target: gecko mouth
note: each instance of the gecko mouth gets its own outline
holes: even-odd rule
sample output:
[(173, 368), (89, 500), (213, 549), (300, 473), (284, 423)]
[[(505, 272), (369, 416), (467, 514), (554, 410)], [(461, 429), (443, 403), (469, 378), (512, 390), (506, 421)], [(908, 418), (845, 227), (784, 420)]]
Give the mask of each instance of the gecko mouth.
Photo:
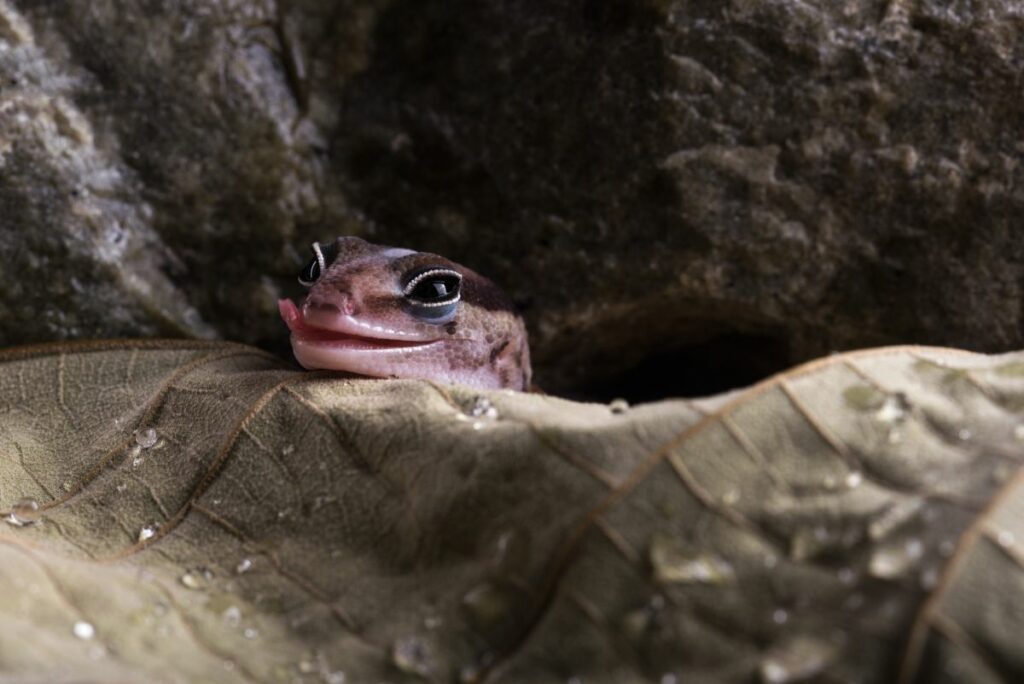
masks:
[[(397, 337), (398, 332), (371, 328), (353, 322), (350, 317), (337, 315), (307, 315), (291, 300), (283, 299), (278, 302), (280, 315), (291, 331), (293, 348), (300, 363), (307, 368), (336, 368), (340, 370), (352, 370), (344, 362), (344, 357), (324, 357), (322, 352), (334, 351), (340, 354), (366, 352), (406, 352), (427, 347), (440, 341), (432, 339), (403, 339)], [(310, 354), (314, 349), (321, 350), (321, 354)]]

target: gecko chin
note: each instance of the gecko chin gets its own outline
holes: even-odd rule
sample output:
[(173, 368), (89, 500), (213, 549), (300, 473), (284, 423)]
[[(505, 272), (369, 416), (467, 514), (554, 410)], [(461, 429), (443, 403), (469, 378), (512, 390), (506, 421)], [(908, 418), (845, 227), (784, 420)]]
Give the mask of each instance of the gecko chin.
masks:
[(418, 362), (428, 366), (433, 362), (435, 348), (447, 340), (417, 338), (384, 328), (367, 326), (350, 316), (314, 310), (309, 311), (301, 310), (290, 300), (279, 300), (279, 310), (282, 318), (290, 329), (293, 352), (299, 364), (308, 369), (337, 370), (378, 377), (394, 376), (396, 367), (416, 366)]

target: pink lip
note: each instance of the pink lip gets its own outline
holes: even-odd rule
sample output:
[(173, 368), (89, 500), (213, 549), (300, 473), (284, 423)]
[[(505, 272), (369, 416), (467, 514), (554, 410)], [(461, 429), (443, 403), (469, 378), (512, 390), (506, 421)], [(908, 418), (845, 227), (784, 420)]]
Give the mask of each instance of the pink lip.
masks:
[(327, 347), (340, 350), (365, 351), (382, 351), (396, 349), (406, 350), (416, 347), (424, 347), (436, 341), (401, 338), (394, 332), (373, 330), (359, 324), (347, 316), (337, 316), (328, 321), (321, 321), (318, 315), (316, 323), (329, 323), (331, 328), (323, 327), (310, 322), (291, 299), (283, 299), (278, 302), (280, 315), (292, 333), (293, 344), (297, 342), (304, 346)]

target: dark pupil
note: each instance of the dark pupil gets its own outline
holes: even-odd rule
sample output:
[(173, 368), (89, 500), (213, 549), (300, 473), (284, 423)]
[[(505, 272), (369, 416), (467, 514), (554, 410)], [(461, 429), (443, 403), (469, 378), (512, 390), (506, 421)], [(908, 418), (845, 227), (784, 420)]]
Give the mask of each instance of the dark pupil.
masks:
[(307, 264), (300, 274), (300, 279), (306, 282), (314, 282), (319, 278), (320, 272), (320, 267), (317, 259), (314, 259)]
[(417, 285), (410, 294), (412, 298), (424, 302), (433, 302), (442, 301), (452, 296), (458, 287), (458, 279), (452, 276), (440, 276), (426, 279)]

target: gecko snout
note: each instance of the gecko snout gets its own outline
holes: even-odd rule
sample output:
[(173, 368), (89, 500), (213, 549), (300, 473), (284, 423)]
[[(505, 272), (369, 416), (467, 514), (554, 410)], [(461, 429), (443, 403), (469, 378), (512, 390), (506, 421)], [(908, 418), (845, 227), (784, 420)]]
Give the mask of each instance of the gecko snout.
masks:
[(349, 316), (356, 314), (356, 308), (354, 299), (350, 293), (337, 290), (333, 290), (325, 292), (310, 293), (303, 304), (304, 314), (314, 312), (321, 315), (330, 314)]

